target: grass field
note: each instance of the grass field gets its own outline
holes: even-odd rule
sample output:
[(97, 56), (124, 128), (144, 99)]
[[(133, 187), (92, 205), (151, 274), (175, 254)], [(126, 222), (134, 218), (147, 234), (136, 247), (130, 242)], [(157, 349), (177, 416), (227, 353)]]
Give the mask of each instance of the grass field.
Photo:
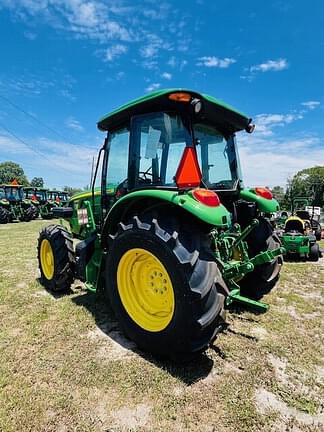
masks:
[(261, 315), (236, 310), (228, 315), (229, 329), (219, 336), (213, 347), (193, 363), (183, 366), (158, 361), (136, 350), (135, 346), (122, 336), (108, 306), (76, 282), (70, 295), (55, 297), (46, 292), (37, 280), (36, 242), (39, 230), (45, 221), (0, 226), (0, 428), (1, 432), (18, 431), (51, 431), (56, 432), (85, 431), (201, 431), (205, 432), (240, 431), (322, 431), (324, 426), (323, 407), (323, 320), (324, 258), (318, 263), (285, 263), (280, 282), (266, 300), (272, 306), (267, 314)]

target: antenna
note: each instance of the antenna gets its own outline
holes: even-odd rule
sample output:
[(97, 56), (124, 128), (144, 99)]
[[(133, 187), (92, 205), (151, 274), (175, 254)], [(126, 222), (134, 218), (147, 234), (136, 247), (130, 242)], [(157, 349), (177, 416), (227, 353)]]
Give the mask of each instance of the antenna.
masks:
[(91, 176), (90, 177), (90, 187), (91, 187), (93, 179), (94, 167), (94, 155), (92, 158)]

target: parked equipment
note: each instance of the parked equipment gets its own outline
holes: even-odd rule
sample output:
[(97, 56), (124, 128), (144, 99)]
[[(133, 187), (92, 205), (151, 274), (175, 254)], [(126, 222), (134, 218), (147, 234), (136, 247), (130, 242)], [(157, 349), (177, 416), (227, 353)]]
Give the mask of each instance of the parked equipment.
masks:
[(278, 235), (282, 242), (288, 256), (295, 256), (317, 262), (321, 254), (319, 246), (316, 240), (320, 240), (321, 236), (321, 228), (319, 222), (307, 210), (299, 210), (297, 209), (308, 204), (309, 202), (308, 198), (298, 197), (293, 200), (292, 216), (288, 217), (285, 223), (284, 229), (278, 230)]
[[(67, 290), (75, 278), (85, 282), (88, 290), (105, 292), (124, 332), (144, 350), (172, 358), (182, 358), (205, 349), (214, 339), (224, 324), (224, 310), (234, 301), (266, 311), (269, 305), (256, 301), (275, 284), (281, 266), (283, 249), (268, 219), (269, 215), (279, 210), (279, 204), (265, 187), (244, 188), (235, 136), (241, 129), (251, 133), (254, 127), (248, 117), (213, 97), (195, 92), (173, 89), (158, 91), (124, 105), (101, 119), (98, 124), (99, 129), (108, 133), (100, 150), (91, 191), (77, 194), (71, 198), (67, 207), (53, 208), (53, 214), (69, 223), (70, 231), (60, 225), (49, 225), (41, 231), (38, 243), (38, 256), (42, 284), (51, 291)], [(94, 187), (100, 164), (102, 168), (100, 190)], [(80, 240), (74, 249), (72, 239)]]
[(28, 222), (33, 219), (33, 207), (30, 200), (24, 197), (23, 186), (14, 183), (14, 184), (0, 186), (0, 223), (6, 223), (16, 221), (23, 221)]

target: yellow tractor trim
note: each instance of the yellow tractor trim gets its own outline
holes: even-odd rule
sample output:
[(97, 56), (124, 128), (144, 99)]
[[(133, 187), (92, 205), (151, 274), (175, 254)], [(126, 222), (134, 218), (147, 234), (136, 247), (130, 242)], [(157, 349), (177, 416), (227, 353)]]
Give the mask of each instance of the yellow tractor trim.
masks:
[(40, 251), (40, 262), (42, 270), (46, 279), (50, 280), (53, 278), (54, 272), (54, 257), (52, 249), (50, 242), (46, 239), (44, 239), (41, 244)]
[(158, 332), (164, 330), (171, 321), (174, 314), (175, 304), (174, 292), (171, 280), (167, 271), (159, 259), (149, 251), (139, 248), (135, 248), (129, 250), (122, 256), (117, 268), (117, 283), (119, 295), (122, 303), (128, 314), (138, 326), (146, 330), (152, 332)]

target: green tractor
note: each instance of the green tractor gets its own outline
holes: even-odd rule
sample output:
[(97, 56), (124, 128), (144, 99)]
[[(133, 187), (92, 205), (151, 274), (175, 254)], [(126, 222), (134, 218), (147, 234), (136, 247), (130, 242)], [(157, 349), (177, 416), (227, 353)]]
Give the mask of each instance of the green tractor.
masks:
[(48, 199), (53, 205), (54, 206), (62, 207), (67, 205), (69, 200), (69, 195), (68, 193), (64, 191), (51, 190), (49, 191), (48, 192)]
[(9, 185), (4, 185), (0, 186), (0, 223), (6, 223), (16, 221), (23, 221), (28, 222), (33, 219), (33, 207), (30, 200), (25, 198), (23, 188), (23, 186), (15, 184), (11, 184)]
[(6, 193), (5, 188), (4, 186), (0, 186), (0, 224), (5, 224), (9, 222), (10, 208), (10, 204), (6, 197)]
[(40, 211), (40, 204), (39, 199), (37, 196), (37, 192), (36, 194), (37, 188), (35, 187), (24, 187), (24, 198), (30, 200), (31, 203), (33, 208), (33, 219), (37, 219), (39, 217)]
[(53, 219), (53, 208), (57, 207), (62, 205), (60, 201), (59, 195), (59, 191), (44, 189), (45, 188), (29, 187), (24, 187), (25, 198), (30, 199), (33, 206), (34, 214), (34, 219), (40, 216), (44, 219)]
[(54, 200), (50, 198), (53, 198), (49, 196), (49, 192), (48, 189), (44, 188), (35, 188), (35, 194), (39, 203), (39, 215), (44, 219), (51, 219), (54, 217), (53, 214), (53, 208), (58, 207)]
[(319, 223), (309, 211), (302, 208), (309, 205), (309, 198), (299, 197), (293, 200), (292, 205), (292, 215), (287, 218), (285, 222), (284, 228), (277, 231), (279, 237), (286, 251), (287, 257), (297, 257), (311, 261), (318, 261), (321, 255), (320, 249), (317, 240), (321, 240), (321, 228)]
[[(42, 284), (51, 291), (68, 290), (75, 278), (84, 282), (89, 291), (104, 292), (125, 334), (143, 350), (166, 357), (182, 359), (206, 349), (225, 324), (225, 309), (235, 302), (254, 307), (264, 312), (269, 306), (257, 300), (273, 287), (281, 267), (283, 249), (269, 221), (270, 215), (279, 210), (279, 205), (268, 189), (261, 187), (246, 189), (243, 185), (235, 134), (242, 130), (252, 132), (254, 127), (248, 117), (210, 96), (191, 91), (175, 89), (157, 91), (124, 105), (101, 119), (97, 127), (108, 134), (99, 153), (91, 191), (76, 194), (71, 198), (67, 207), (56, 208), (52, 211), (66, 225), (49, 225), (41, 231), (38, 242), (38, 257)], [(101, 165), (101, 188), (94, 188), (99, 169)], [(74, 248), (73, 239), (80, 240)]]

